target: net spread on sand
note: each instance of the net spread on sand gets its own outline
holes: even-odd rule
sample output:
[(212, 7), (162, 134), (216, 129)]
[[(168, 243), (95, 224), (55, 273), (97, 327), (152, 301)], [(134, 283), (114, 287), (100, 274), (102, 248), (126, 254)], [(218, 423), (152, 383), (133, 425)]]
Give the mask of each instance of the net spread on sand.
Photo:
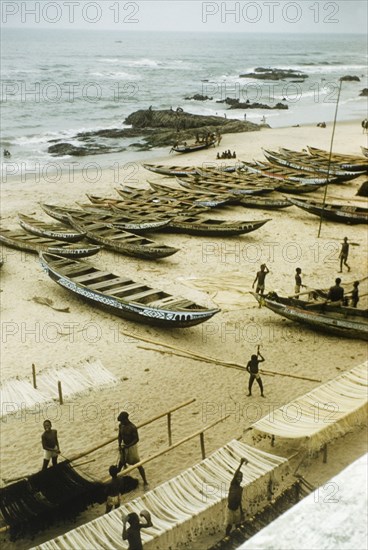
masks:
[(0, 417), (17, 412), (21, 410), (34, 407), (37, 405), (51, 401), (58, 398), (58, 382), (61, 382), (63, 396), (69, 396), (82, 393), (100, 386), (114, 384), (118, 381), (116, 377), (103, 366), (100, 360), (90, 360), (82, 363), (74, 367), (69, 366), (65, 367), (58, 367), (46, 369), (37, 376), (37, 389), (34, 388), (30, 381), (14, 379), (9, 380), (0, 386)]

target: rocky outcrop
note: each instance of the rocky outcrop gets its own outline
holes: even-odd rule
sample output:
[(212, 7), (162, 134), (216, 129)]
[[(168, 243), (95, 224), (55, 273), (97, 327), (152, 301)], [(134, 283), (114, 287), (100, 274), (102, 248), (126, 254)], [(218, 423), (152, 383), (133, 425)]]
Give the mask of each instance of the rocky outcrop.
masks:
[(186, 97), (183, 99), (188, 100), (205, 101), (209, 100), (213, 100), (213, 97), (210, 97), (206, 95), (198, 94), (196, 94), (191, 97)]
[(260, 67), (255, 69), (253, 73), (240, 74), (239, 77), (242, 78), (248, 78), (266, 80), (283, 80), (287, 79), (296, 78), (302, 81), (308, 77), (306, 74), (290, 69), (287, 70), (274, 68), (266, 68)]
[(360, 96), (364, 97), (368, 97), (368, 88), (364, 88), (359, 95)]
[(230, 109), (284, 109), (288, 109), (288, 105), (279, 102), (274, 106), (270, 106), (266, 104), (262, 104), (257, 102), (250, 103), (249, 99), (245, 102), (240, 102), (240, 100), (227, 97), (225, 100), (218, 100), (217, 103), (224, 103), (230, 105)]
[(357, 76), (356, 76), (347, 75), (340, 78), (340, 81), (355, 81), (360, 82), (360, 78)]
[[(132, 128), (117, 128), (78, 133), (72, 140), (82, 142), (80, 147), (61, 141), (55, 143), (49, 147), (48, 152), (55, 156), (71, 155), (76, 156), (81, 156), (123, 151), (127, 148), (106, 145), (106, 139), (111, 138), (115, 140), (121, 138), (141, 138), (141, 142), (132, 144), (129, 146), (142, 150), (148, 150), (154, 147), (161, 147), (170, 146), (177, 141), (193, 141), (197, 136), (203, 136), (209, 133), (214, 133), (218, 130), (222, 133), (236, 133), (260, 130), (259, 125), (246, 121), (232, 120), (217, 116), (205, 116), (188, 113), (179, 108), (175, 110), (156, 110), (150, 109), (136, 111), (127, 117), (124, 122)], [(104, 139), (104, 145), (99, 141)]]

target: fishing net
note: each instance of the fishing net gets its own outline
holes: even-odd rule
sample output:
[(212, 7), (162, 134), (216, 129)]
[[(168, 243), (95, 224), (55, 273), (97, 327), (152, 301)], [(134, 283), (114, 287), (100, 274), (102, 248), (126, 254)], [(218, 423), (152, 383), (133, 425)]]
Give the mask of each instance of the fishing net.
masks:
[[(31, 534), (48, 527), (55, 522), (70, 520), (74, 519), (77, 515), (91, 505), (97, 503), (103, 503), (106, 499), (106, 485), (101, 482), (89, 480), (76, 471), (69, 462), (65, 461), (45, 470), (39, 472), (6, 487), (0, 488), (0, 509), (5, 522), (10, 528), (10, 534), (12, 539)], [(138, 484), (137, 480), (129, 476), (124, 476), (121, 480), (121, 492), (125, 493), (136, 488)]]
[(233, 440), (203, 461), (172, 479), (147, 492), (142, 496), (124, 504), (120, 508), (38, 546), (36, 550), (54, 550), (78, 548), (110, 549), (127, 548), (127, 544), (122, 541), (122, 517), (131, 512), (139, 513), (143, 510), (149, 510), (152, 517), (153, 527), (142, 531), (143, 548), (160, 550), (171, 548), (189, 548), (192, 541), (210, 530), (215, 532), (223, 528), (229, 486), (241, 457), (247, 458), (250, 462), (242, 468), (244, 489), (243, 493), (244, 509), (250, 509), (249, 502), (255, 500), (258, 506), (267, 503), (267, 488), (271, 474), (274, 481), (275, 493), (281, 490), (281, 482), (289, 469), (286, 459), (269, 454), (237, 441)]

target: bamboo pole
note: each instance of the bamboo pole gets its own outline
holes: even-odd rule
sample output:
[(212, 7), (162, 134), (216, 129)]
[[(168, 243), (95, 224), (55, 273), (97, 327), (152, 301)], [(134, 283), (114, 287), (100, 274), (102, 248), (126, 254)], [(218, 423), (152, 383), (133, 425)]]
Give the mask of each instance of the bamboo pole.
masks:
[(170, 411), (167, 415), (167, 419), (168, 433), (168, 441), (170, 447), (172, 444), (172, 436), (171, 419), (171, 414)]
[[(193, 403), (197, 399), (193, 398), (176, 406), (163, 413), (161, 413), (137, 425), (137, 428), (140, 428), (149, 424), (161, 418), (162, 418), (168, 414), (173, 412)], [(89, 454), (95, 451), (116, 441), (117, 441), (117, 434), (115, 436), (98, 445), (91, 448), (70, 458), (69, 461), (72, 462)]]
[[(164, 449), (145, 459), (144, 459), (122, 471), (118, 477), (124, 476), (128, 474), (135, 469), (157, 458), (181, 445), (185, 443), (198, 436), (219, 423), (222, 422), (232, 415), (229, 414), (219, 419), (190, 435), (184, 438), (170, 446)], [(103, 483), (107, 483), (111, 480), (110, 476), (102, 480)]]
[[(138, 346), (140, 348), (165, 354), (170, 354), (177, 355), (183, 357), (187, 357), (188, 359), (197, 360), (218, 364), (223, 366), (227, 366), (230, 368), (234, 368), (239, 370), (246, 371), (245, 367), (239, 364), (233, 363), (227, 363), (213, 359), (207, 357), (188, 353), (188, 354), (183, 353), (183, 354), (173, 352), (173, 351), (157, 349), (145, 346)], [(266, 370), (262, 368), (262, 374), (269, 376), (277, 376), (290, 377), (292, 378), (320, 383), (321, 379), (312, 378), (286, 373), (282, 373), (274, 371)], [(160, 343), (159, 345), (165, 346), (165, 344)]]
[(32, 363), (32, 374), (33, 386), (36, 390), (37, 389), (36, 374), (36, 369), (35, 364)]
[(63, 401), (62, 386), (60, 381), (58, 381), (57, 386), (58, 386), (58, 390), (59, 400), (60, 405), (63, 405)]

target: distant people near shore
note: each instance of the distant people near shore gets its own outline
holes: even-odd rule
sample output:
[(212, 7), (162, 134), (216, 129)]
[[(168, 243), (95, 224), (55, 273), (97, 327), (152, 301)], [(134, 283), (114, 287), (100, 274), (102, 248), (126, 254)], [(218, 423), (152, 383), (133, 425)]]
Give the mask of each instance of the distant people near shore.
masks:
[(6, 158), (10, 158), (11, 156), (11, 154), (9, 150), (5, 149), (3, 151), (3, 156)]
[(52, 460), (52, 467), (57, 465), (58, 456), (60, 453), (59, 443), (58, 441), (57, 430), (52, 429), (52, 424), (50, 420), (46, 420), (43, 422), (44, 432), (41, 437), (42, 447), (44, 451), (44, 457), (43, 461), (42, 470), (47, 470), (50, 460)]
[(342, 243), (340, 252), (339, 256), (340, 264), (340, 268), (339, 273), (342, 273), (344, 264), (347, 268), (349, 273), (350, 271), (350, 267), (347, 263), (347, 261), (349, 253), (349, 247), (348, 238), (344, 236), (344, 242)]
[[(143, 550), (143, 545), (141, 537), (141, 529), (148, 528), (153, 526), (150, 513), (146, 510), (142, 510), (139, 517), (135, 512), (130, 513), (125, 517), (123, 519), (123, 527), (122, 538), (124, 541), (128, 541), (128, 550)], [(141, 517), (146, 521), (143, 523), (139, 522)], [(129, 524), (129, 527), (126, 526)]]
[(344, 291), (343, 287), (339, 286), (341, 285), (341, 278), (336, 278), (335, 281), (335, 285), (331, 287), (330, 288), (328, 293), (327, 300), (331, 302), (336, 305), (343, 305), (344, 299)]
[(321, 123), (317, 123), (317, 127), (324, 128), (326, 128), (326, 123), (324, 122), (319, 122)]
[(363, 120), (361, 124), (363, 130), (363, 134), (366, 133), (368, 133), (368, 120), (367, 118)]
[(263, 115), (261, 119), (261, 123), (264, 124), (266, 123), (266, 117)]
[(233, 154), (230, 150), (226, 150), (221, 153), (221, 156), (218, 152), (216, 158), (219, 159), (227, 159), (236, 158), (236, 153), (234, 150)]
[(254, 286), (257, 282), (256, 291), (256, 293), (259, 294), (263, 295), (264, 294), (265, 286), (265, 281), (266, 277), (269, 272), (269, 270), (266, 265), (267, 264), (261, 264), (260, 269), (257, 273), (251, 288), (254, 288)]
[(221, 142), (222, 138), (222, 136), (219, 130), (216, 131), (216, 136), (217, 146), (219, 146)]
[[(138, 452), (138, 445), (139, 439), (137, 427), (130, 421), (128, 412), (122, 411), (116, 419), (120, 422), (119, 427), (118, 441), (120, 457), (118, 468), (118, 472), (119, 472), (128, 465), (134, 465), (141, 461)], [(138, 466), (138, 470), (142, 478), (144, 485), (148, 485), (148, 483), (143, 466)]]

